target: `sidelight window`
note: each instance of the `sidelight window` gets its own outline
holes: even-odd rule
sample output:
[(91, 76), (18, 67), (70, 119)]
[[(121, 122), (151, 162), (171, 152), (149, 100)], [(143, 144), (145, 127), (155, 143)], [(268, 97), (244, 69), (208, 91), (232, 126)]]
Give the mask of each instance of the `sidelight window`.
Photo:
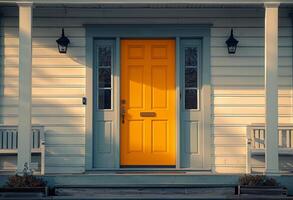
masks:
[(184, 81), (184, 105), (185, 109), (198, 109), (199, 107), (199, 89), (198, 91), (199, 83), (199, 56), (199, 52), (198, 47), (194, 46), (188, 46), (184, 45), (183, 51), (184, 57), (183, 55)]
[(112, 109), (112, 105), (113, 85), (113, 79), (112, 75), (113, 69), (113, 46), (112, 41), (105, 41), (104, 39), (102, 44), (98, 44), (97, 51), (97, 78), (98, 96), (97, 100), (98, 104), (98, 109)]

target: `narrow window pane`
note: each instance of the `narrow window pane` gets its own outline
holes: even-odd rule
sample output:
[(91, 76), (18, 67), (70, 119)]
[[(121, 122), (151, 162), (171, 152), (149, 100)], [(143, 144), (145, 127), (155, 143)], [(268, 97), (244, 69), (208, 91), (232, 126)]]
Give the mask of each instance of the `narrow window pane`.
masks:
[(100, 89), (99, 92), (98, 104), (99, 109), (111, 109), (111, 89)]
[(196, 109), (198, 108), (197, 103), (198, 105), (197, 98), (197, 90), (195, 89), (186, 89), (185, 92), (185, 109)]
[(186, 68), (185, 71), (185, 87), (197, 87), (197, 69), (195, 68)]
[(109, 46), (105, 46), (107, 47), (99, 47), (98, 50), (98, 66), (111, 66), (111, 47)]
[(197, 48), (195, 47), (186, 47), (185, 50), (185, 66), (197, 66), (198, 62), (197, 57)]
[(98, 70), (99, 76), (99, 85), (100, 89), (102, 87), (111, 87), (111, 68), (101, 68)]

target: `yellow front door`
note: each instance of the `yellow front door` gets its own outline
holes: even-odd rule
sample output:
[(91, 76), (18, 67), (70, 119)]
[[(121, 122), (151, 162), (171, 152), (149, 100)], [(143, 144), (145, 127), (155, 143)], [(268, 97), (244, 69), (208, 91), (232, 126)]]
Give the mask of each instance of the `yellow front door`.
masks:
[(175, 118), (176, 114), (175, 95), (175, 40), (145, 40), (121, 40), (121, 111), (121, 137), (120, 162), (121, 166), (175, 166), (176, 162), (176, 157)]

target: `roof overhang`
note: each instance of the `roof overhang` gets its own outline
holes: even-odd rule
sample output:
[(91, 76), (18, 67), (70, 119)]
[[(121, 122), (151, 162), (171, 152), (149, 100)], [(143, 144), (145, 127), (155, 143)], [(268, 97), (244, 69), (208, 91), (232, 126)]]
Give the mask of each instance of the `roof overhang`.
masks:
[(293, 4), (293, 0), (0, 0), (0, 3), (6, 3), (10, 4), (19, 3), (23, 3), (28, 2), (26, 3), (41, 4), (91, 4), (118, 5), (132, 5), (132, 4), (144, 6), (142, 5), (149, 5), (166, 4), (175, 6), (178, 5), (187, 5), (185, 6), (197, 4), (200, 5), (254, 5), (254, 6), (258, 5), (262, 5), (268, 3), (292, 4)]

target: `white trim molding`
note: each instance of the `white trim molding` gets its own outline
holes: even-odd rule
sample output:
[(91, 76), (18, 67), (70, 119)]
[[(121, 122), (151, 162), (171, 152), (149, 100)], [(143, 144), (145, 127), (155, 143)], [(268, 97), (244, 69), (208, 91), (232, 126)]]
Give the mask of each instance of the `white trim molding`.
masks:
[[(211, 133), (211, 109), (210, 62), (210, 24), (200, 24), (198, 25), (194, 24), (190, 25), (182, 24), (173, 25), (167, 24), (146, 25), (128, 24), (117, 24), (113, 25), (107, 24), (99, 25), (89, 24), (84, 26), (86, 29), (86, 53), (87, 79), (86, 88), (88, 100), (88, 104), (86, 110), (86, 170), (126, 170), (121, 168), (120, 167), (120, 141), (119, 137), (120, 133), (120, 109), (120, 85), (119, 87), (120, 79), (120, 38), (171, 38), (176, 39), (177, 45), (176, 56), (177, 60), (176, 65), (176, 98), (177, 102), (176, 113), (176, 117), (177, 155), (176, 169), (181, 170), (180, 165), (180, 143), (180, 103), (180, 59), (179, 43), (180, 39), (189, 38), (194, 38), (201, 39), (203, 48), (203, 57), (202, 66), (204, 79), (202, 92), (204, 93), (204, 99), (202, 107), (202, 118), (204, 130), (203, 135), (204, 148), (202, 154), (203, 166), (199, 168), (193, 168), (187, 170), (210, 170), (211, 166), (211, 151), (210, 149), (211, 145), (210, 141)], [(91, 100), (95, 95), (93, 91), (94, 55), (94, 48), (93, 44), (95, 39), (104, 39), (107, 38), (116, 39), (116, 58), (115, 56), (116, 70), (114, 71), (115, 83), (114, 92), (115, 102), (114, 107), (116, 107), (115, 126), (115, 137), (114, 146), (115, 156), (115, 163), (114, 168), (95, 168), (93, 164), (93, 140), (94, 136), (93, 123), (93, 101)], [(159, 170), (156, 168), (139, 168), (139, 170)], [(139, 28), (139, 32), (135, 31)], [(138, 170), (134, 168), (131, 170)]]
[(268, 3), (264, 3), (264, 7), (267, 8), (278, 8), (280, 6), (280, 2), (266, 2)]
[(32, 7), (33, 6), (33, 2), (29, 1), (18, 1), (15, 3), (19, 6), (23, 7), (27, 6), (28, 7)]

